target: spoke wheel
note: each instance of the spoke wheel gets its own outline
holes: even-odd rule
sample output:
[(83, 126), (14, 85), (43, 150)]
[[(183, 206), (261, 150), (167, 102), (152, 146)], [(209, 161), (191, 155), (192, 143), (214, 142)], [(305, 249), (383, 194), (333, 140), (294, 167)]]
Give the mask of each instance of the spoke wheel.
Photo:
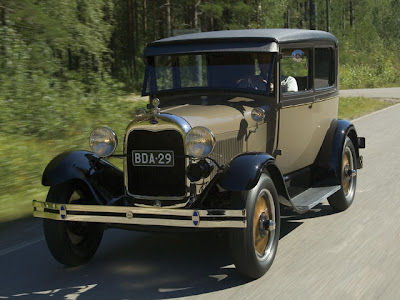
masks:
[(235, 208), (246, 208), (246, 213), (247, 227), (244, 229), (235, 229), (230, 231), (230, 247), (234, 263), (239, 273), (249, 278), (255, 279), (260, 277), (266, 273), (271, 266), (275, 257), (279, 240), (280, 226), (280, 215), (278, 197), (275, 187), (272, 181), (266, 174), (262, 174), (257, 185), (252, 190), (243, 192), (234, 193), (232, 199), (232, 206)]

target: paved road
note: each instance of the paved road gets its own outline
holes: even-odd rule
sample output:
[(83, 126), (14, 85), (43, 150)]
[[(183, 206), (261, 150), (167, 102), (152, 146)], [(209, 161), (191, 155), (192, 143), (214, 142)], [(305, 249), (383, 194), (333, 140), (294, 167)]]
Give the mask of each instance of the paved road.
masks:
[(358, 89), (340, 90), (340, 96), (347, 97), (366, 97), (370, 98), (387, 99), (400, 99), (400, 87), (396, 87), (392, 88), (384, 88), (362, 89)]
[(367, 138), (367, 148), (363, 151), (365, 167), (359, 171), (357, 193), (353, 205), (344, 213), (334, 214), (326, 201), (312, 212), (302, 215), (286, 216), (283, 221), (282, 232), (277, 257), (270, 271), (262, 278), (249, 282), (238, 276), (228, 256), (223, 237), (212, 234), (163, 234), (139, 233), (117, 230), (108, 230), (94, 259), (89, 264), (75, 268), (65, 268), (53, 260), (48, 251), (42, 236), (40, 220), (30, 220), (19, 222), (0, 231), (0, 299), (94, 299), (169, 299), (173, 298), (204, 299), (397, 299), (400, 295), (400, 220), (400, 160), (400, 133), (399, 126), (400, 104), (354, 121), (360, 135)]

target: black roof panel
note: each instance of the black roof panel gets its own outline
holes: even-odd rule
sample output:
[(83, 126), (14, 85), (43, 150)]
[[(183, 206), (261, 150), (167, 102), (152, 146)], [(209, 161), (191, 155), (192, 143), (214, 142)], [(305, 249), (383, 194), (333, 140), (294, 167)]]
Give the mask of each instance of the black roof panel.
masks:
[(194, 42), (208, 42), (217, 40), (221, 41), (225, 40), (244, 41), (253, 40), (270, 42), (274, 41), (278, 43), (288, 43), (315, 40), (329, 40), (337, 43), (337, 38), (328, 32), (316, 30), (294, 29), (249, 29), (245, 30), (232, 30), (218, 31), (194, 33), (170, 37), (155, 41), (149, 44), (149, 46), (167, 44), (176, 44)]
[(195, 33), (176, 36), (166, 38), (149, 43), (145, 50), (144, 56), (151, 56), (190, 53), (217, 52), (234, 52), (238, 51), (255, 52), (278, 52), (278, 44), (314, 41), (329, 41), (337, 44), (337, 38), (333, 35), (327, 32), (315, 30), (293, 29), (248, 29), (246, 30), (231, 30)]

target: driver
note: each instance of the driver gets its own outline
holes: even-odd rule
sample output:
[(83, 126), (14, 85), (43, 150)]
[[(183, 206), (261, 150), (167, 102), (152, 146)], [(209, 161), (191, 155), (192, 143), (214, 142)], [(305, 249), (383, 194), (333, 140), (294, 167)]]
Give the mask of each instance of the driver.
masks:
[[(261, 53), (257, 54), (257, 58), (259, 66), (260, 72), (259, 76), (254, 74), (238, 80), (236, 83), (237, 87), (242, 88), (250, 88), (263, 91), (267, 91), (268, 83), (267, 78), (268, 80), (268, 74), (273, 71), (272, 64), (272, 53)], [(273, 92), (273, 84), (271, 79), (270, 88), (270, 92)]]
[[(272, 58), (272, 53), (258, 53), (257, 56), (258, 63), (260, 71), (260, 75), (251, 75), (244, 78), (240, 79), (236, 82), (237, 87), (242, 88), (249, 88), (263, 91), (267, 91), (268, 83), (268, 78), (271, 78), (269, 86), (269, 93), (273, 93), (274, 91), (273, 77), (271, 74), (269, 77), (269, 73), (273, 73)], [(281, 80), (281, 84), (282, 92), (298, 92), (298, 86), (297, 82), (295, 78), (291, 76), (282, 76)]]

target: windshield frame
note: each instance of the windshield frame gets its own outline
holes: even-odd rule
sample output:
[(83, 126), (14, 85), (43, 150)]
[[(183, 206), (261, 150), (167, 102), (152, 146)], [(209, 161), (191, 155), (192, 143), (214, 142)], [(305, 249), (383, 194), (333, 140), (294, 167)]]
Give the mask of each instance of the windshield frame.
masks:
[[(228, 52), (222, 53), (218, 51), (216, 52), (184, 53), (170, 54), (146, 57), (146, 66), (142, 92), (142, 96), (148, 96), (166, 94), (166, 93), (200, 91), (221, 91), (240, 92), (250, 94), (255, 94), (267, 96), (271, 96), (270, 88), (272, 82), (276, 75), (277, 69), (277, 52), (249, 52), (245, 51), (237, 52)], [(229, 84), (225, 82), (219, 85), (212, 81), (211, 77), (216, 75), (209, 76), (213, 73), (217, 73), (224, 74), (223, 78), (217, 76), (222, 83), (225, 79), (225, 75), (233, 75), (230, 69), (247, 68), (253, 68), (253, 73), (248, 76), (261, 76), (260, 56), (270, 56), (269, 68), (268, 72), (263, 73), (267, 78), (263, 81), (268, 86), (262, 90), (255, 88), (235, 86), (235, 82), (231, 80)], [(179, 66), (179, 61), (183, 58), (188, 58), (194, 60), (201, 55), (201, 68), (205, 68), (206, 75), (200, 75), (205, 77), (200, 80), (200, 82), (205, 81), (207, 85), (197, 86), (182, 86), (182, 80), (181, 75), (184, 67)], [(159, 89), (159, 82), (157, 72), (162, 66), (158, 67), (156, 60), (163, 59), (169, 58), (170, 64), (163, 68), (170, 68), (169, 80), (172, 82), (171, 88), (167, 88)], [(235, 57), (240, 59), (242, 63), (229, 64), (229, 60)], [(186, 66), (189, 68), (195, 68), (195, 64)], [(217, 56), (220, 61), (213, 61)]]

